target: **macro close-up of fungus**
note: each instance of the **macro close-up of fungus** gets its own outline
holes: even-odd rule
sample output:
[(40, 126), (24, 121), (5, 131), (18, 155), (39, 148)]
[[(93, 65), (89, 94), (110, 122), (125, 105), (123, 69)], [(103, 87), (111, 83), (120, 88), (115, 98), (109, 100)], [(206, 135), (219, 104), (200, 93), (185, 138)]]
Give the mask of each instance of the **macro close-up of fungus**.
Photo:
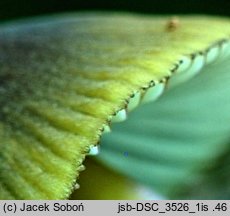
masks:
[(0, 23), (0, 199), (165, 199), (230, 199), (230, 174), (229, 170), (230, 132), (230, 19), (216, 16), (198, 15), (159, 16), (130, 13), (102, 12), (79, 12), (30, 18)]

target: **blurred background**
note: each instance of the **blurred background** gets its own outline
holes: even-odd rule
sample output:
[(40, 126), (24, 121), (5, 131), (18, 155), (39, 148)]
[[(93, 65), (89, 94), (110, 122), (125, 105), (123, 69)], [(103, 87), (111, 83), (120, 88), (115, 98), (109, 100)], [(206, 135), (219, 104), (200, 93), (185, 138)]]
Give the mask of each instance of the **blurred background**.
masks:
[(82, 0), (48, 0), (44, 1), (26, 0), (0, 0), (0, 21), (36, 15), (55, 13), (64, 12), (96, 10), (125, 11), (154, 14), (209, 14), (225, 16), (230, 16), (230, 0), (163, 0), (117, 0), (112, 1), (106, 0), (96, 0), (92, 1)]

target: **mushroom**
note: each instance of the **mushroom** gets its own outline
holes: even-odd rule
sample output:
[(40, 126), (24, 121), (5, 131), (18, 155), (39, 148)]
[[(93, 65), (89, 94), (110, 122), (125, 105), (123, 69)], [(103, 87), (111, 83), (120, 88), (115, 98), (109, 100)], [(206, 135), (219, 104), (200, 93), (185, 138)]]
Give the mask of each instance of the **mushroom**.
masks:
[[(76, 13), (43, 17), (5, 23), (0, 26), (0, 193), (0, 199), (67, 199), (74, 190), (79, 188), (79, 174), (84, 168), (83, 161), (98, 153), (100, 144), (101, 152), (91, 164), (99, 163), (149, 187), (168, 198), (222, 196), (229, 195), (229, 174), (228, 168), (229, 138), (230, 81), (229, 77), (230, 63), (230, 21), (226, 18), (203, 16), (182, 16), (174, 17), (111, 13)], [(94, 181), (96, 185), (104, 183)], [(217, 180), (223, 182), (216, 184)]]

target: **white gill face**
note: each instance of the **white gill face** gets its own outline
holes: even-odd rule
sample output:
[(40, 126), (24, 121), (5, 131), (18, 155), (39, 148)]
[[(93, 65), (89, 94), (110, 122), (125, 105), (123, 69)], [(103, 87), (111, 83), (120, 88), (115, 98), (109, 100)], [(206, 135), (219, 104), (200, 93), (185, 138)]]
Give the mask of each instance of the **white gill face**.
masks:
[(207, 52), (206, 57), (206, 62), (204, 63), (209, 64), (216, 60), (220, 54), (220, 52), (219, 45), (218, 47), (217, 45), (213, 47)]
[[(182, 56), (180, 60), (177, 64), (178, 66), (172, 77), (169, 78), (167, 85), (167, 90), (179, 84), (188, 80), (199, 73), (205, 65), (215, 64), (220, 61), (224, 60), (230, 56), (230, 40), (224, 40), (223, 42), (217, 43), (208, 49), (203, 53), (198, 53), (191, 56)], [(154, 101), (158, 99), (162, 94), (166, 88), (165, 87), (165, 82), (163, 81), (161, 82), (155, 82), (155, 84), (144, 91), (142, 90), (135, 92), (132, 97), (130, 97), (129, 101), (126, 108), (120, 110), (111, 118), (111, 122), (121, 122), (127, 119), (127, 113), (131, 111), (140, 105), (145, 103)], [(91, 146), (88, 155), (95, 155), (99, 153), (99, 146)], [(103, 133), (107, 133), (111, 131), (110, 126), (108, 125), (104, 125)]]
[(229, 40), (227, 41), (223, 43), (222, 43), (221, 47), (220, 56), (219, 58), (221, 59), (225, 59), (229, 57), (230, 55), (230, 41)]
[(186, 70), (178, 72), (176, 71), (174, 76), (173, 76), (169, 79), (168, 88), (174, 87), (175, 86), (179, 84), (188, 80), (194, 76), (199, 73), (204, 65), (204, 55), (200, 54), (199, 54), (195, 56), (190, 64), (190, 65)]
[(140, 92), (136, 92), (133, 96), (133, 98), (132, 96), (129, 100), (129, 102), (127, 106), (127, 111), (129, 112), (136, 108), (139, 104), (141, 100), (141, 94)]
[(103, 133), (107, 133), (111, 132), (111, 130), (110, 126), (105, 124), (103, 127)]
[(126, 109), (122, 109), (120, 110), (112, 117), (111, 122), (120, 122), (126, 120), (127, 116), (127, 112)]
[(145, 103), (149, 102), (154, 101), (159, 97), (160, 97), (163, 92), (165, 87), (165, 83), (161, 82), (163, 83), (158, 83), (155, 85), (147, 89), (142, 98), (142, 99), (141, 103)]
[(99, 145), (94, 145), (90, 146), (88, 154), (89, 155), (93, 156), (94, 155), (98, 155), (100, 151), (100, 149)]

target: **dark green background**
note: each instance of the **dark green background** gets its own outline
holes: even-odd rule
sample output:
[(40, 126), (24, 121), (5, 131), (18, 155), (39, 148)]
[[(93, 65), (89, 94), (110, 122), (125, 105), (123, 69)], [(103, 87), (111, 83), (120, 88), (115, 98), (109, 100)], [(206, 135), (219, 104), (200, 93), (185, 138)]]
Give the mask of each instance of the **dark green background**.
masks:
[(190, 13), (203, 14), (213, 14), (217, 15), (230, 16), (230, 0), (138, 0), (112, 0), (114, 1), (106, 0), (97, 0), (93, 1), (81, 0), (48, 0), (44, 1), (26, 0), (0, 0), (0, 21), (10, 19), (14, 19), (19, 17), (23, 17), (42, 14), (55, 13), (65, 11), (99, 10), (128, 11), (145, 13), (158, 14), (186, 14)]

